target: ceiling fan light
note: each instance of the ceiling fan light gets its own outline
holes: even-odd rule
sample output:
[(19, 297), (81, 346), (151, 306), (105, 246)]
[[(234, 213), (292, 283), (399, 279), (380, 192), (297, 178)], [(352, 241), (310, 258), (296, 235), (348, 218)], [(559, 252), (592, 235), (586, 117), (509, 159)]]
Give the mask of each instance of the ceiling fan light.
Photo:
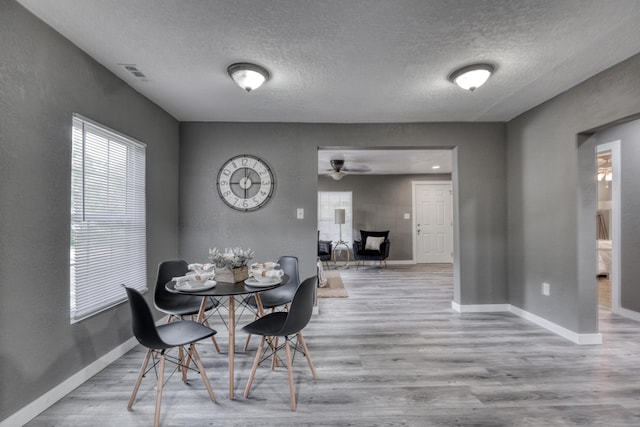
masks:
[(450, 74), (449, 79), (463, 89), (473, 91), (484, 84), (492, 74), (494, 70), (493, 66), (489, 64), (474, 64), (459, 69)]
[(269, 72), (264, 68), (256, 64), (244, 63), (236, 63), (229, 66), (227, 70), (229, 75), (239, 87), (249, 92), (259, 87), (270, 78)]
[(606, 173), (605, 177), (605, 181), (612, 181), (612, 172), (607, 172), (609, 173)]
[(341, 171), (334, 171), (328, 174), (335, 180), (341, 180), (346, 174), (346, 173), (340, 170)]

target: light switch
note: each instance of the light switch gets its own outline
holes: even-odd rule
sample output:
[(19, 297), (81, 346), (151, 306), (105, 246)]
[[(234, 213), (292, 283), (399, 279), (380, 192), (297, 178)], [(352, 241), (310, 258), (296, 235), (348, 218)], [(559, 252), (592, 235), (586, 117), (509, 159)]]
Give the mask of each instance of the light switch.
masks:
[(408, 213), (404, 213), (404, 219), (410, 219), (410, 214)]
[(304, 209), (302, 208), (297, 208), (297, 219), (303, 219), (304, 217)]

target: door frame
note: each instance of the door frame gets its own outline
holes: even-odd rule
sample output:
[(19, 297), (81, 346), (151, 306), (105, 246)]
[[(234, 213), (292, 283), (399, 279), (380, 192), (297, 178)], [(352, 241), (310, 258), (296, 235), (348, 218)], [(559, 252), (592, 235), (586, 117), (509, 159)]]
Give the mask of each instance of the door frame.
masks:
[[(451, 180), (440, 180), (418, 181), (412, 181), (412, 228), (411, 232), (412, 240), (412, 263), (417, 265), (417, 240), (415, 231), (417, 227), (417, 218), (416, 189), (418, 185), (439, 185), (448, 184), (451, 188), (451, 207), (452, 223), (451, 227), (452, 239), (452, 254), (455, 254), (455, 241), (454, 225), (455, 221), (454, 202), (454, 193), (453, 195), (454, 185), (452, 178)], [(456, 256), (452, 255), (452, 262), (453, 264)]]
[(621, 165), (620, 140), (616, 140), (607, 143), (596, 145), (596, 156), (602, 152), (611, 151), (611, 165), (614, 178), (611, 182), (611, 212), (610, 217), (611, 223), (610, 232), (610, 236), (612, 243), (612, 255), (610, 276), (611, 296), (611, 311), (616, 314), (627, 315), (621, 307), (620, 282), (620, 248), (621, 204)]

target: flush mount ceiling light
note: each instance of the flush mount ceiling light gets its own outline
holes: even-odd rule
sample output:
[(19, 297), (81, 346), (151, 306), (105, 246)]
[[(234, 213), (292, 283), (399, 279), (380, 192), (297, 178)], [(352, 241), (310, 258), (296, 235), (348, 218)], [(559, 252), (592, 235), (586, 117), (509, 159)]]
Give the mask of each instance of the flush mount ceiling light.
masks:
[(258, 65), (249, 63), (236, 63), (229, 66), (227, 69), (229, 76), (234, 80), (237, 85), (248, 92), (258, 88), (266, 81), (270, 78), (269, 72), (264, 68)]
[(485, 83), (494, 71), (495, 68), (489, 64), (474, 64), (458, 69), (449, 75), (449, 80), (462, 88), (473, 92), (476, 89)]
[(337, 171), (336, 171), (329, 173), (329, 176), (335, 180), (339, 180), (343, 178), (346, 174), (344, 171), (339, 170)]

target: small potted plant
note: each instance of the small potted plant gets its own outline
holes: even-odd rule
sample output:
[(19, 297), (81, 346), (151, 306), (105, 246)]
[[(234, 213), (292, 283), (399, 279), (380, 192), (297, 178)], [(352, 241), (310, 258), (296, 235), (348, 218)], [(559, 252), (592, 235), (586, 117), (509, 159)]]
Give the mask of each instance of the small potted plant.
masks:
[(209, 250), (209, 259), (215, 268), (215, 277), (217, 281), (223, 281), (236, 283), (248, 279), (248, 263), (253, 257), (254, 251), (250, 249), (245, 249), (238, 247), (234, 248), (225, 248), (223, 252), (215, 248)]

